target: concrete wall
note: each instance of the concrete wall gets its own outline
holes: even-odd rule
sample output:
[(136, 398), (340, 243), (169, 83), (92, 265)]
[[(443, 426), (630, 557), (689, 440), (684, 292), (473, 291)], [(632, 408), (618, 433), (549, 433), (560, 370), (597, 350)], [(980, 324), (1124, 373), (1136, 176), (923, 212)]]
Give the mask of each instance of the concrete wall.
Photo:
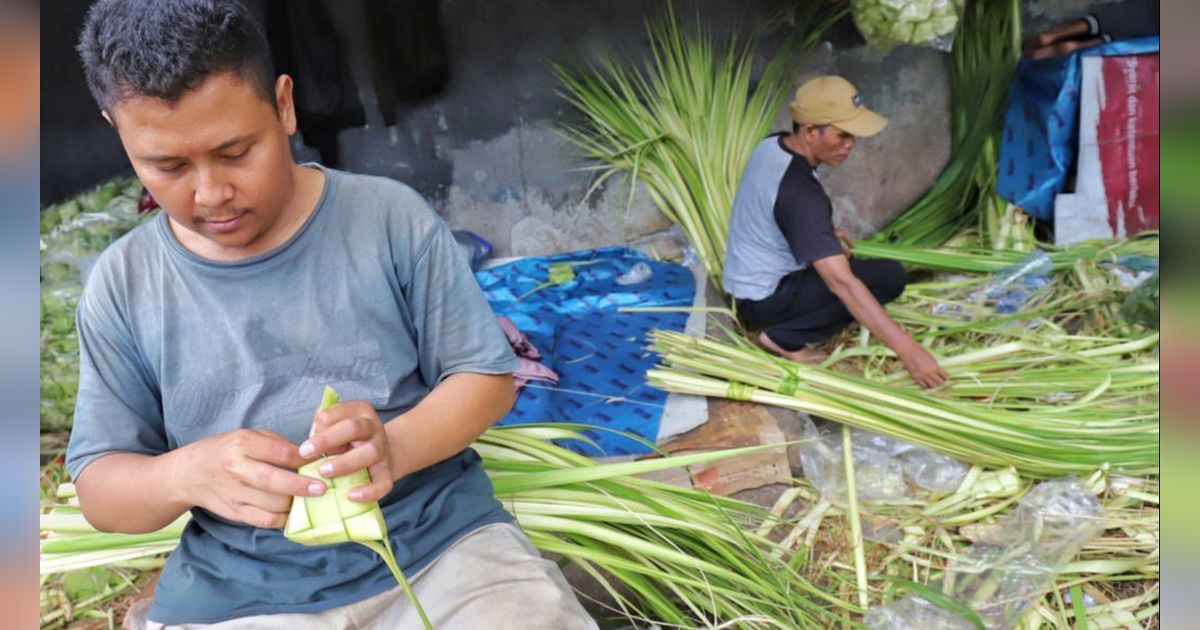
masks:
[[(322, 0), (333, 11), (335, 24), (347, 43), (347, 54), (367, 115), (367, 126), (340, 132), (341, 168), (395, 177), (422, 191), (453, 227), (473, 230), (492, 241), (499, 255), (546, 253), (630, 242), (663, 231), (670, 226), (640, 189), (627, 210), (628, 183), (615, 178), (584, 200), (590, 181), (570, 146), (555, 134), (554, 126), (574, 115), (558, 95), (548, 60), (589, 59), (608, 53), (639, 60), (648, 50), (643, 21), (666, 4), (641, 0), (441, 0), (440, 5), (450, 64), (449, 80), (441, 94), (400, 108), (395, 126), (385, 127), (375, 104), (362, 15), (355, 2)], [(822, 173), (840, 223), (862, 235), (883, 225), (920, 195), (939, 173), (948, 156), (948, 96), (945, 54), (928, 49), (899, 49), (885, 55), (864, 46), (848, 19), (830, 31), (830, 40), (796, 69), (796, 84), (817, 73), (839, 73), (857, 84), (869, 106), (892, 119), (884, 134), (862, 142), (843, 166)], [(43, 16), (43, 202), (52, 202), (129, 168), (115, 136), (94, 111), (72, 50), (87, 1), (58, 0), (54, 14)], [(697, 16), (718, 34), (736, 26), (755, 27), (794, 3), (775, 0), (675, 0), (678, 16)], [(1025, 3), (1029, 30), (1081, 12), (1094, 3), (1075, 0), (1039, 0)], [(297, 158), (313, 159), (316, 153), (296, 141)], [(776, 120), (777, 130), (790, 127), (785, 109)]]

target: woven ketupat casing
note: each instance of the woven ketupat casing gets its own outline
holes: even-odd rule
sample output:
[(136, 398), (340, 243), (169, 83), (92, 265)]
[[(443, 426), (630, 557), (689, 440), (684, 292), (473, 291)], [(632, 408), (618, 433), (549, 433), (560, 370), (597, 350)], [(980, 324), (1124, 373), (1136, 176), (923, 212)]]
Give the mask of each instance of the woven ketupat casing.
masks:
[[(283, 532), (286, 538), (299, 544), (314, 546), (353, 542), (367, 547), (378, 554), (411, 600), (419, 615), (424, 628), (431, 630), (432, 625), (401, 569), (397, 564), (389, 542), (387, 526), (380, 505), (375, 501), (364, 502), (351, 500), (348, 495), (353, 488), (369, 485), (372, 480), (366, 468), (330, 479), (320, 476), (319, 467), (331, 458), (324, 456), (299, 468), (299, 474), (315, 479), (322, 479), (327, 491), (319, 497), (295, 497)], [(324, 410), (338, 404), (340, 398), (334, 389), (326, 386), (319, 409)]]
[(295, 497), (291, 509), (284, 533), (289, 540), (306, 545), (321, 545), (349, 542), (379, 541), (386, 538), (387, 527), (377, 502), (360, 502), (351, 500), (347, 493), (353, 488), (368, 485), (371, 481), (368, 472), (364, 470), (330, 479), (322, 479), (318, 472), (318, 467), (330, 458), (325, 457), (305, 465), (298, 470), (301, 475), (323, 480), (327, 488), (326, 493), (318, 497)]

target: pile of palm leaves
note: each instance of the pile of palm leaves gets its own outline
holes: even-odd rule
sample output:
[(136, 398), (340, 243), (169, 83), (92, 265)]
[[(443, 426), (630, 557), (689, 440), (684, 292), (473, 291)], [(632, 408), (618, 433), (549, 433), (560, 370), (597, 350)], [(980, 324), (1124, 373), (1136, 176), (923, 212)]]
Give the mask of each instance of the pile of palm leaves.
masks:
[[(1110, 629), (1146, 627), (1156, 619), (1158, 608), (1159, 538), (1158, 485), (1155, 480), (1124, 477), (1100, 470), (1081, 479), (1085, 491), (1096, 495), (1103, 510), (1102, 533), (1085, 544), (1079, 552), (1021, 601), (1009, 603), (1013, 610), (1025, 610), (1016, 629), (1085, 627)], [(874, 540), (866, 542), (867, 592), (872, 608), (888, 604), (913, 593), (937, 600), (938, 593), (918, 586), (939, 583), (969, 556), (974, 545), (1004, 545), (1009, 537), (1001, 524), (1037, 483), (1018, 478), (1011, 470), (978, 469), (972, 468), (956, 492), (924, 498), (862, 501), (862, 517), (870, 526)], [(808, 557), (810, 563), (847, 575), (846, 584), (855, 572), (846, 549), (845, 506), (830, 503), (809, 481), (798, 478), (771, 511), (791, 515), (775, 529), (784, 535), (783, 544)], [(969, 619), (978, 615), (953, 601), (940, 601), (953, 616)]]
[(821, 37), (826, 30), (847, 12), (843, 2), (808, 2), (799, 8), (791, 34), (758, 77), (754, 77), (755, 39), (732, 36), (720, 42), (697, 23), (690, 32), (682, 30), (673, 13), (647, 26), (653, 54), (643, 71), (632, 70), (607, 57), (579, 69), (560, 65), (554, 67), (567, 99), (584, 117), (584, 123), (565, 128), (565, 135), (587, 157), (599, 162), (597, 185), (615, 173), (627, 172), (632, 182), (641, 181), (661, 212), (682, 228), (715, 286), (719, 287), (726, 246), (730, 214), (737, 186), (754, 146), (765, 137), (778, 111), (785, 103), (796, 63)]
[[(689, 628), (733, 622), (745, 628), (832, 627), (856, 607), (830, 594), (838, 578), (818, 568), (802, 566), (805, 556), (788, 553), (753, 528), (776, 522), (762, 507), (642, 478), (635, 475), (749, 452), (756, 448), (602, 465), (554, 444), (552, 440), (587, 440), (569, 426), (557, 424), (494, 428), (475, 443), (499, 498), (538, 549), (573, 561), (609, 594), (612, 615), (637, 623), (666, 623)], [(59, 484), (55, 497), (46, 500), (42, 517), (42, 574), (106, 567), (142, 566), (174, 548), (189, 515), (156, 533), (136, 535), (98, 533), (81, 517), (71, 484)], [(44, 609), (44, 621), (62, 618), (60, 606)]]
[[(822, 538), (842, 547), (825, 555), (825, 564), (860, 580), (859, 591), (873, 606), (891, 601), (922, 585), (938, 583), (975, 542), (987, 542), (997, 520), (1040, 479), (1084, 474), (1106, 508), (1104, 534), (1071, 559), (1042, 591), (1027, 594), (1028, 611), (1021, 628), (1085, 624), (1106, 629), (1144, 625), (1156, 619), (1158, 590), (1158, 526), (1159, 336), (1155, 331), (1125, 320), (1118, 308), (1131, 290), (1118, 272), (1157, 262), (1158, 238), (1151, 234), (1124, 241), (1047, 249), (1047, 278), (1014, 313), (998, 313), (986, 295), (997, 276), (1027, 256), (1024, 252), (973, 249), (933, 250), (875, 242), (860, 244), (858, 252), (906, 261), (923, 281), (910, 284), (901, 298), (886, 309), (930, 350), (952, 377), (948, 385), (937, 392), (922, 391), (902, 368), (891, 349), (852, 329), (829, 342), (830, 356), (821, 366), (801, 365), (767, 354), (727, 327), (724, 339), (700, 339), (659, 330), (653, 348), (663, 356), (663, 366), (648, 373), (649, 382), (671, 391), (748, 400), (799, 410), (924, 446), (974, 465), (974, 479), (952, 494), (837, 508), (800, 480), (797, 487), (809, 506), (786, 539), (801, 542), (806, 554), (822, 547)], [(901, 538), (847, 549), (844, 542), (861, 540), (858, 506), (866, 520), (885, 519)], [(842, 514), (849, 520), (850, 536), (837, 531)]]
[(762, 351), (665, 331), (656, 331), (654, 349), (663, 356), (665, 366), (647, 373), (650, 384), (674, 392), (748, 400), (802, 411), (928, 447), (961, 460), (992, 467), (1015, 466), (1023, 475), (1038, 478), (1088, 472), (1104, 465), (1128, 475), (1155, 474), (1158, 463), (1158, 364), (1152, 353), (1158, 342), (1157, 333), (1123, 342), (1069, 336), (1045, 338), (1043, 342), (1019, 341), (952, 357), (943, 362), (951, 375), (951, 384), (939, 394), (929, 395), (910, 382), (890, 378), (880, 383), (860, 376), (781, 360)]

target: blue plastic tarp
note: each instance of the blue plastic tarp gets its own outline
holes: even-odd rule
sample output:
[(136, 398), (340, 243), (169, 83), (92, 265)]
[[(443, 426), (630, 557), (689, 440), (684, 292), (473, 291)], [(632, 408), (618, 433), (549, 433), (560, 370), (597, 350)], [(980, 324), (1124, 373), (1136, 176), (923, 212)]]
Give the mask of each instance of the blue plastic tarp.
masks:
[[(648, 332), (656, 328), (683, 331), (688, 312), (644, 313), (617, 313), (620, 307), (691, 306), (695, 295), (695, 278), (686, 266), (652, 260), (635, 250), (615, 247), (540, 257), (529, 257), (475, 273), (496, 316), (508, 316), (542, 353), (541, 362), (557, 372), (561, 380), (557, 386), (534, 382), (523, 389), (512, 411), (500, 421), (501, 425), (546, 422), (582, 423), (598, 428), (583, 432), (599, 446), (599, 450), (576, 440), (561, 445), (593, 457), (650, 453), (650, 446), (613, 433), (617, 431), (632, 433), (651, 443), (655, 442), (667, 394), (645, 384), (645, 371), (656, 364), (659, 356), (647, 350)], [(548, 286), (529, 293), (548, 279), (552, 263), (571, 263), (577, 278), (564, 284)], [(646, 280), (622, 286), (615, 280), (639, 263), (648, 265), (652, 273)]]

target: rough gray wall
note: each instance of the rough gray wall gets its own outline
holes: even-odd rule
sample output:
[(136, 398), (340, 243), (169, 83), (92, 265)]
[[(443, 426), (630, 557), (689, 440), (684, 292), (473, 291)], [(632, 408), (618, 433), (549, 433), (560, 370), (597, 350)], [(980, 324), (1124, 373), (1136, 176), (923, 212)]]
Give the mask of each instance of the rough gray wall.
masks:
[[(446, 91), (428, 104), (406, 111), (397, 127), (354, 129), (341, 134), (346, 168), (389, 175), (410, 182), (424, 192), (453, 227), (474, 230), (493, 242), (499, 255), (537, 254), (632, 242), (660, 232), (670, 226), (639, 187), (628, 207), (628, 182), (616, 177), (585, 200), (590, 180), (570, 146), (554, 133), (554, 125), (573, 114), (555, 94), (557, 86), (547, 61), (615, 54), (635, 59), (648, 50), (643, 24), (648, 15), (657, 15), (664, 3), (637, 1), (596, 2), (583, 0), (470, 2), (450, 0), (442, 3), (452, 57), (452, 79)], [(880, 228), (922, 195), (949, 158), (947, 55), (932, 49), (902, 48), (883, 54), (864, 45), (847, 21), (831, 31), (832, 42), (814, 52), (796, 72), (795, 85), (818, 73), (840, 73), (858, 85), (868, 103), (892, 120), (884, 134), (861, 142), (850, 159), (838, 168), (823, 168), (821, 175), (834, 201), (836, 221), (861, 236)], [(678, 16), (699, 15), (706, 25), (720, 33), (735, 24), (755, 26), (788, 3), (761, 1), (733, 3), (709, 0), (675, 1)], [(1029, 23), (1036, 28), (1080, 13), (1095, 3), (1078, 0), (1043, 0), (1026, 4)], [(789, 129), (788, 110), (782, 106), (774, 128)], [(768, 40), (760, 54), (774, 44)]]

